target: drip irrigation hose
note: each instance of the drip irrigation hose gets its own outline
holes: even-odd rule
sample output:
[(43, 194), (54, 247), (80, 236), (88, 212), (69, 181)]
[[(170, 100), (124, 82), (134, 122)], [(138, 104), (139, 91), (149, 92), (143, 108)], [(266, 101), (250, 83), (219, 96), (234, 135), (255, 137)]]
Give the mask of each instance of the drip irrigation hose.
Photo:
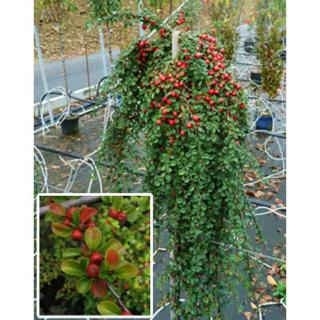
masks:
[[(45, 146), (36, 144), (35, 146), (40, 150), (59, 155), (67, 157), (74, 159), (79, 159), (84, 160), (87, 158), (83, 156), (78, 154), (62, 151)], [(113, 166), (104, 162), (96, 162), (97, 164), (107, 168), (113, 168)], [(135, 172), (129, 169), (128, 169), (130, 173), (143, 177), (144, 177), (144, 173), (139, 172)]]

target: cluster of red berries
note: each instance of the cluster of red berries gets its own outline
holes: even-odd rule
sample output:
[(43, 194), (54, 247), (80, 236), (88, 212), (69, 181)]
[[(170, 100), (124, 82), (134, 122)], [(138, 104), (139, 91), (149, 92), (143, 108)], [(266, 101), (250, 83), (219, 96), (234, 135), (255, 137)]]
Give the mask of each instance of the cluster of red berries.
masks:
[(151, 48), (148, 40), (142, 40), (137, 43), (138, 50), (139, 50), (135, 58), (136, 61), (141, 64), (147, 62), (150, 55), (158, 50), (158, 48), (156, 47)]
[(176, 23), (176, 25), (181, 25), (186, 22), (186, 20), (184, 16), (186, 14), (182, 11), (180, 11), (179, 14), (178, 18), (179, 17)]
[[(73, 240), (77, 241), (81, 241), (83, 238), (83, 231), (90, 227), (95, 227), (96, 225), (92, 218), (99, 211), (95, 208), (86, 207), (81, 210), (80, 215), (80, 222), (72, 232), (71, 236)], [(69, 227), (70, 227), (74, 226), (74, 222), (73, 215), (75, 212), (79, 210), (80, 209), (76, 207), (72, 207), (67, 210), (65, 220), (64, 218), (63, 224)]]
[(102, 263), (103, 259), (103, 257), (101, 253), (97, 252), (94, 252), (90, 255), (89, 260), (90, 258), (90, 262), (88, 265), (86, 269), (86, 274), (87, 272), (88, 277), (92, 278), (96, 278), (99, 276), (100, 268), (100, 264)]
[[(156, 113), (160, 116), (154, 121), (157, 126), (169, 125), (171, 128), (175, 128), (175, 134), (168, 134), (169, 143), (174, 143), (176, 137), (187, 135), (187, 131), (200, 126), (201, 120), (207, 120), (207, 108), (212, 112), (216, 110), (220, 114), (225, 113), (227, 117), (236, 121), (238, 120), (237, 111), (245, 108), (238, 93), (241, 89), (241, 85), (233, 81), (230, 73), (226, 72), (226, 67), (224, 63), (224, 48), (220, 49), (217, 45), (217, 41), (215, 37), (205, 34), (200, 34), (197, 40), (196, 51), (191, 53), (191, 49), (181, 49), (179, 58), (175, 63), (172, 73), (165, 74), (161, 73), (155, 76), (153, 80), (149, 83), (149, 87), (154, 89), (157, 93), (155, 98), (150, 104), (149, 109)], [(207, 66), (207, 92), (192, 94), (192, 87), (195, 85), (190, 81), (189, 74), (189, 67), (196, 62), (192, 60), (203, 60)], [(199, 111), (199, 104), (204, 108)], [(238, 109), (233, 108), (238, 104)], [(143, 112), (148, 112), (147, 107)]]
[(157, 24), (156, 22), (148, 17), (143, 17), (143, 21), (142, 28), (144, 30), (146, 30), (149, 24), (151, 27), (155, 27)]
[(117, 220), (121, 222), (126, 222), (127, 220), (127, 215), (126, 213), (121, 211), (117, 211), (116, 209), (112, 208), (111, 207), (108, 213), (109, 217), (110, 217)]

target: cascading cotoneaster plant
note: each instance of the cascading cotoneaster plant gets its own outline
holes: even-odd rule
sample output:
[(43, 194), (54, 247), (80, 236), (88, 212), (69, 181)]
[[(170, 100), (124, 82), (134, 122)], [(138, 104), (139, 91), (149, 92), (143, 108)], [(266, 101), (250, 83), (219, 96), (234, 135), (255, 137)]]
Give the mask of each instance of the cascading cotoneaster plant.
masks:
[[(127, 180), (138, 157), (140, 167), (145, 167), (143, 190), (154, 193), (155, 205), (154, 217), (161, 226), (161, 231), (169, 230), (169, 250), (174, 257), (169, 264), (162, 280), (174, 279), (169, 298), (177, 318), (192, 319), (215, 314), (223, 319), (223, 307), (238, 291), (239, 283), (249, 284), (252, 276), (252, 266), (248, 255), (241, 249), (250, 249), (245, 228), (254, 221), (243, 188), (243, 169), (251, 160), (244, 140), (248, 131), (246, 101), (240, 84), (236, 83), (224, 62), (224, 49), (218, 45), (215, 37), (205, 33), (194, 33), (187, 24), (187, 19), (182, 11), (170, 28), (160, 24), (156, 26), (159, 36), (155, 39), (141, 39), (121, 54), (112, 76), (106, 86), (108, 94), (120, 95), (122, 100), (121, 107), (115, 110), (112, 122), (106, 131), (103, 141), (102, 154), (113, 167), (112, 180), (117, 182), (117, 191), (131, 187)], [(173, 28), (180, 30), (178, 55), (172, 59), (172, 41), (171, 32)], [(233, 245), (239, 249), (227, 250), (224, 244)], [(179, 301), (179, 297), (187, 299), (183, 303)]]

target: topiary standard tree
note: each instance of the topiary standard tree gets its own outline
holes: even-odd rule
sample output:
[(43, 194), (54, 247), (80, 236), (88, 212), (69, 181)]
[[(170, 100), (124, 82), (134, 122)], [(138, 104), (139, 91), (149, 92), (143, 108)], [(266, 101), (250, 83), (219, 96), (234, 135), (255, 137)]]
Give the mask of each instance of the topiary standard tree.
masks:
[[(157, 39), (141, 39), (133, 43), (130, 48), (122, 53), (113, 74), (105, 88), (108, 94), (121, 95), (122, 101), (121, 108), (117, 109), (103, 139), (102, 155), (113, 165), (112, 181), (116, 183), (117, 192), (131, 186), (127, 179), (135, 164), (146, 168), (143, 187), (145, 191), (152, 192), (155, 198), (155, 219), (161, 224), (161, 230), (169, 230), (169, 250), (173, 255), (162, 280), (173, 279), (169, 298), (177, 318), (192, 319), (211, 315), (215, 312), (223, 319), (223, 308), (238, 291), (239, 281), (248, 285), (252, 277), (252, 265), (246, 252), (250, 247), (245, 230), (254, 220), (243, 189), (243, 170), (251, 159), (244, 140), (248, 131), (246, 100), (240, 84), (234, 81), (224, 61), (224, 50), (217, 42), (216, 38), (206, 33), (193, 33), (187, 23), (188, 17), (181, 11), (178, 17), (169, 26), (157, 25), (158, 35)], [(180, 31), (178, 54), (172, 59), (172, 33), (173, 28)], [(184, 303), (179, 303), (182, 296), (186, 299)]]

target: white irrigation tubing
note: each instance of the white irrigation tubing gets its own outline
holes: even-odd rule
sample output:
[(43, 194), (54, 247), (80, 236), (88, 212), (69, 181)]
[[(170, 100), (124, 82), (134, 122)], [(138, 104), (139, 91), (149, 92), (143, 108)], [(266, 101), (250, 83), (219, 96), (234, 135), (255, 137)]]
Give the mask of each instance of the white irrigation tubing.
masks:
[[(111, 110), (111, 108), (115, 103), (115, 99), (109, 97), (108, 100), (105, 110), (104, 114), (103, 131), (102, 136), (104, 137), (107, 129), (108, 127), (109, 121), (109, 119), (112, 123), (113, 121), (112, 117), (115, 111), (113, 110)], [(86, 157), (91, 157), (102, 149), (102, 144), (100, 144), (95, 150), (85, 156)]]
[(225, 247), (228, 249), (234, 249), (242, 251), (253, 255), (258, 257), (267, 259), (283, 263), (285, 263), (285, 260), (271, 256), (256, 252), (249, 250), (236, 247), (237, 246), (221, 243), (222, 242), (213, 241), (213, 243), (217, 244), (217, 245)]
[(64, 160), (60, 155), (59, 157), (63, 163), (70, 166), (70, 171), (67, 183), (64, 190), (64, 193), (69, 193), (76, 180), (76, 178), (79, 172), (80, 168), (84, 165), (88, 166), (90, 168), (91, 172), (91, 176), (89, 184), (87, 191), (87, 193), (90, 193), (92, 185), (94, 179), (94, 175), (96, 175), (98, 179), (100, 192), (103, 192), (103, 188), (102, 181), (101, 177), (94, 160), (89, 157), (84, 158), (86, 159), (82, 159)]
[[(47, 92), (47, 95), (40, 105), (41, 107), (40, 112), (40, 116), (42, 124), (41, 128), (36, 130), (35, 133), (42, 131), (43, 135), (44, 134), (49, 131), (49, 128), (53, 126), (59, 126), (64, 119), (70, 114), (70, 98), (64, 87), (60, 86), (57, 86)], [(64, 110), (54, 124), (47, 125), (44, 118), (45, 108), (47, 104), (49, 105), (51, 101), (49, 96), (54, 92), (59, 92), (66, 100), (66, 106)]]
[[(281, 207), (273, 209), (268, 207), (263, 206), (259, 206), (255, 208), (254, 213), (255, 216), (262, 216), (272, 214), (274, 214), (282, 218), (286, 218), (286, 215), (280, 213), (277, 211), (281, 211), (286, 209), (286, 207)], [(255, 212), (262, 209), (266, 210), (263, 212)]]
[(268, 268), (269, 269), (274, 270), (274, 267), (264, 262), (253, 256), (250, 256), (250, 258), (260, 263), (264, 266)]
[[(65, 188), (55, 186), (50, 184), (47, 184), (47, 185), (50, 191), (50, 188), (54, 190), (56, 190), (60, 192), (58, 193), (63, 193), (64, 189)], [(38, 184), (42, 184), (42, 182), (35, 180), (33, 181)]]
[(262, 308), (264, 308), (270, 306), (278, 305), (282, 305), (286, 310), (286, 305), (283, 301), (283, 299), (281, 299), (280, 302), (269, 302), (262, 304), (258, 305), (259, 319), (260, 320), (265, 320), (263, 319)]
[(265, 180), (267, 180), (273, 178), (283, 178), (285, 173), (286, 173), (286, 169), (282, 169), (284, 170), (281, 170), (275, 173), (269, 175), (257, 180), (250, 182), (244, 184), (243, 186), (252, 186), (256, 184)]
[(41, 190), (40, 192), (44, 192), (42, 191), (48, 192), (48, 172), (46, 162), (41, 151), (35, 146), (34, 147), (34, 154), (36, 161), (39, 165), (43, 179), (43, 183), (40, 185), (42, 185)]
[[(214, 241), (212, 242), (220, 246), (224, 247), (229, 250), (230, 249), (235, 249), (240, 251), (245, 252), (254, 256), (254, 258), (260, 257), (261, 258), (267, 259), (278, 262), (285, 263), (285, 260), (275, 257), (252, 251), (250, 250), (239, 248), (233, 245), (221, 243), (221, 242)], [(153, 257), (154, 257), (160, 252), (167, 252), (167, 249), (162, 247), (160, 247), (153, 253)]]
[[(165, 305), (161, 307), (153, 314), (151, 319), (153, 319), (162, 311), (172, 303), (168, 302), (165, 304), (163, 304)], [(185, 302), (185, 299), (179, 299), (180, 302)], [(210, 320), (212, 319), (211, 317)]]

